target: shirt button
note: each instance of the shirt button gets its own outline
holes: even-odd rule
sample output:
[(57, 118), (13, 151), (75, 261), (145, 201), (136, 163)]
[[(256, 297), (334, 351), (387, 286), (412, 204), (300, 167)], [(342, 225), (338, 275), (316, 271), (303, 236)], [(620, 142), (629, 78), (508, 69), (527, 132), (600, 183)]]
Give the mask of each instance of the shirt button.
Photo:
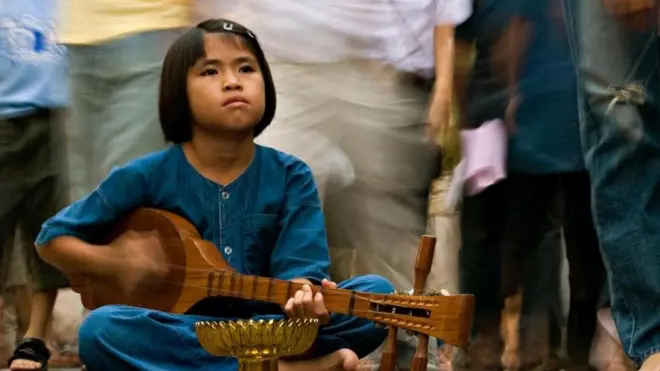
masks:
[(231, 247), (230, 246), (226, 246), (224, 249), (225, 254), (227, 255), (231, 255), (232, 251), (233, 251)]
[(230, 196), (229, 192), (223, 191), (221, 195), (224, 200), (228, 199)]

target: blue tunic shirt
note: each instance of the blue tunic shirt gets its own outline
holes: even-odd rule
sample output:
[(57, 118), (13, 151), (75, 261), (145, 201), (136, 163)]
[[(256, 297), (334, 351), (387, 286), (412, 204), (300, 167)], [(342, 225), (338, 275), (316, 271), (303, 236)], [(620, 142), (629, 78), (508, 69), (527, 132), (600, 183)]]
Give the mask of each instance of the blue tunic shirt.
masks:
[(180, 145), (175, 145), (165, 150), (147, 155), (115, 169), (91, 194), (65, 208), (44, 224), (35, 244), (42, 246), (58, 236), (74, 236), (88, 241), (106, 226), (137, 207), (151, 207), (170, 211), (187, 219), (196, 227), (203, 238), (216, 244), (228, 263), (240, 273), (273, 277), (285, 280), (302, 277), (317, 283), (328, 277), (329, 255), (323, 213), (311, 169), (299, 159), (268, 147), (256, 146), (254, 157), (246, 171), (230, 184), (220, 185), (204, 177), (189, 164)]

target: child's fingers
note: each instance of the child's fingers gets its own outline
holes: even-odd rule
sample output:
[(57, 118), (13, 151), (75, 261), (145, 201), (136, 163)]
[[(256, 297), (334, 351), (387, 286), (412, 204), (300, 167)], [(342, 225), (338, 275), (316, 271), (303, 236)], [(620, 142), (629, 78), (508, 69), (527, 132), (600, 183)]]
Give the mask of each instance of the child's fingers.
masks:
[(315, 318), (314, 303), (314, 297), (313, 293), (311, 289), (308, 285), (304, 285), (302, 289), (303, 295), (302, 301), (303, 317), (306, 318)]
[(286, 303), (284, 307), (283, 306), (283, 310), (288, 318), (293, 318), (295, 317), (295, 313), (293, 309), (294, 305), (294, 299), (292, 298), (290, 298)]
[(327, 324), (329, 320), (329, 314), (325, 306), (324, 301), (323, 295), (319, 292), (314, 297), (314, 317), (318, 319), (320, 324), (323, 325)]
[(325, 288), (335, 289), (339, 286), (336, 285), (338, 284), (327, 279), (323, 279), (322, 282), (322, 286)]
[(304, 318), (305, 315), (303, 305), (303, 299), (304, 293), (302, 290), (298, 290), (294, 296), (293, 301), (293, 307), (294, 317), (297, 318)]

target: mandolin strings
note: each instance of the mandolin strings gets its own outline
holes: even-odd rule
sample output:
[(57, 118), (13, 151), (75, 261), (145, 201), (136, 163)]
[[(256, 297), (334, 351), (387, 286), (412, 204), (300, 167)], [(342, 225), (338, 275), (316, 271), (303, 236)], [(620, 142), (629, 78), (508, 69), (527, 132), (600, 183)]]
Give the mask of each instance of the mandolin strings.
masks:
[[(292, 281), (283, 280), (275, 278), (251, 275), (244, 274), (224, 269), (218, 268), (214, 269), (196, 268), (179, 265), (168, 264), (169, 267), (182, 270), (186, 272), (194, 272), (202, 274), (216, 273), (228, 276), (236, 275), (240, 279), (250, 278), (251, 279), (267, 279), (282, 283), (287, 283)], [(364, 300), (374, 304), (387, 304), (384, 300), (380, 301), (375, 299), (360, 295), (361, 293), (339, 288), (331, 289), (322, 288), (322, 286), (311, 284), (310, 286), (315, 294), (318, 291), (322, 293), (330, 291), (337, 295), (349, 297), (353, 296), (357, 299)], [(400, 294), (400, 290), (396, 290), (389, 294), (372, 294), (375, 295), (380, 295), (388, 297), (395, 295), (399, 295), (413, 301), (416, 299), (418, 301), (428, 300), (428, 298), (447, 297), (447, 298), (469, 296), (464, 294), (438, 295), (431, 296), (425, 295), (406, 295)], [(177, 282), (164, 280), (151, 280), (154, 282), (160, 282), (172, 285), (202, 289), (207, 289), (207, 286), (188, 285)], [(230, 290), (213, 288), (213, 292), (220, 292), (223, 294), (234, 294), (239, 295), (243, 294), (243, 290)], [(298, 282), (294, 282), (295, 285), (303, 286), (304, 284)], [(263, 301), (266, 299), (260, 299)]]

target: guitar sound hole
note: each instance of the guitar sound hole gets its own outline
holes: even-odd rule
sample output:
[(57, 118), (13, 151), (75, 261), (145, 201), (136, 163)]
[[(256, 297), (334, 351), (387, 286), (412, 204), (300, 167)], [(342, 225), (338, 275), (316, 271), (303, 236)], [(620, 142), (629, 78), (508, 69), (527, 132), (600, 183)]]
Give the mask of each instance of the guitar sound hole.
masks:
[(399, 306), (382, 304), (372, 303), (371, 306), (371, 310), (374, 311), (391, 314), (404, 315), (421, 318), (430, 318), (430, 312), (424, 309), (408, 308)]

